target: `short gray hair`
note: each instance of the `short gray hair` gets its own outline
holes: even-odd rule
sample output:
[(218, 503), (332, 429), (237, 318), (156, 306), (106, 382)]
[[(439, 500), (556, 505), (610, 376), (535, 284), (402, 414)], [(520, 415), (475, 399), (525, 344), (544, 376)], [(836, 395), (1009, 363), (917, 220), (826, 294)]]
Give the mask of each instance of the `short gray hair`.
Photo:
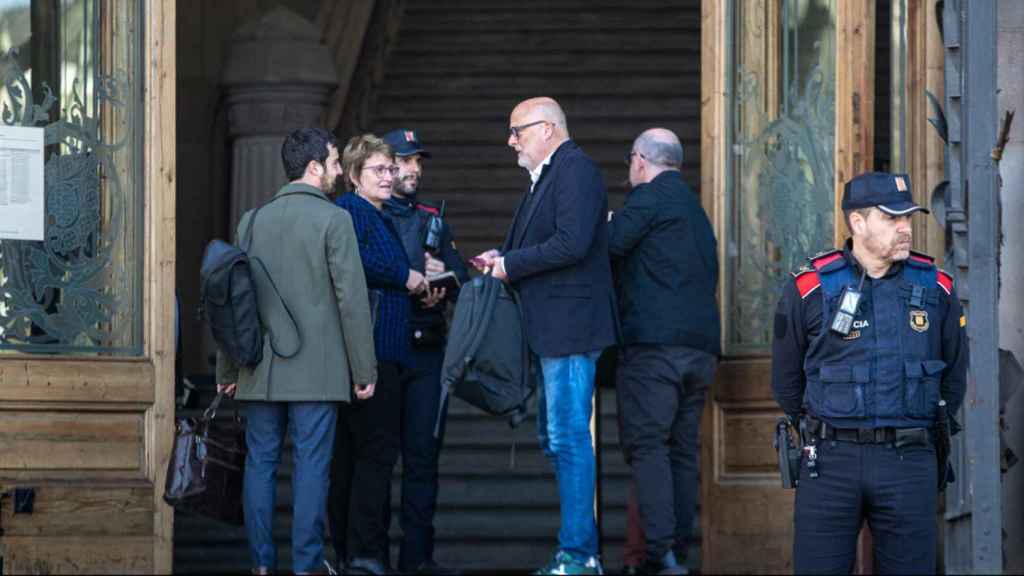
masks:
[(677, 137), (672, 133), (666, 130), (648, 130), (641, 134), (634, 143), (634, 150), (640, 154), (647, 162), (663, 167), (681, 169), (683, 161), (683, 147)]

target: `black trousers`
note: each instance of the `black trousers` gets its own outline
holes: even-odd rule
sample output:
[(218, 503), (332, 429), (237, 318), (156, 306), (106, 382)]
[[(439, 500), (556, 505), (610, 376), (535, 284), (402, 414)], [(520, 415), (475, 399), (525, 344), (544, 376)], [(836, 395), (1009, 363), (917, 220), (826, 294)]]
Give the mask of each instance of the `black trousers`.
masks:
[(714, 355), (688, 347), (655, 345), (631, 345), (621, 348), (617, 378), (617, 394), (620, 418), (620, 435), (626, 458), (632, 469), (637, 488), (639, 509), (644, 529), (648, 560), (655, 561), (675, 547), (684, 547), (692, 532), (699, 489), (698, 479), (700, 419), (708, 387), (713, 379), (717, 361)]
[(401, 572), (412, 572), (423, 563), (433, 559), (434, 539), (433, 523), (438, 495), (438, 463), (444, 435), (447, 404), (444, 409), (438, 438), (433, 437), (441, 402), (440, 378), (444, 355), (443, 346), (413, 349), (411, 366), (402, 376), (402, 437), (401, 525), (403, 534), (398, 565)]
[(378, 379), (374, 395), (368, 400), (355, 400), (349, 404), (339, 404), (328, 504), (329, 518), (335, 551), (338, 559), (374, 558), (389, 566), (390, 483), (400, 444), (401, 384), (402, 369), (396, 364), (382, 361), (378, 366)]
[(936, 454), (932, 445), (897, 448), (891, 444), (860, 444), (828, 440), (816, 443), (818, 478), (809, 477), (806, 460), (802, 463), (795, 505), (794, 569), (796, 574), (850, 574), (855, 564), (857, 541), (863, 522), (867, 521), (871, 530), (875, 564), (871, 572), (885, 574), (933, 574), (936, 568), (937, 520)]

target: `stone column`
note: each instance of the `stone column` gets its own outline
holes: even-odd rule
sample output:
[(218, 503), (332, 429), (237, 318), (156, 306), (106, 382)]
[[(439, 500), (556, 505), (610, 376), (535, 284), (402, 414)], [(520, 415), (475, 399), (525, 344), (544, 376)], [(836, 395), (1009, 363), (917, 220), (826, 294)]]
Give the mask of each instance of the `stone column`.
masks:
[(242, 214), (270, 198), (286, 181), (281, 161), (280, 151), (284, 138), (296, 128), (322, 126), (329, 96), (337, 84), (335, 66), (327, 48), (321, 41), (320, 30), (312, 23), (282, 7), (277, 7), (255, 20), (245, 24), (233, 35), (225, 62), (222, 84), (225, 88), (231, 159), (229, 224), (232, 235)]

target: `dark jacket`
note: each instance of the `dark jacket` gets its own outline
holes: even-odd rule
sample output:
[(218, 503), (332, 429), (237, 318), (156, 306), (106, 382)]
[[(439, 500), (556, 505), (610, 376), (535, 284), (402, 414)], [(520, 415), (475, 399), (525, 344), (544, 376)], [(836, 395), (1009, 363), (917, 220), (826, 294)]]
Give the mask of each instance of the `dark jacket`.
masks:
[(357, 194), (350, 192), (339, 197), (336, 203), (350, 213), (358, 242), (360, 255), (369, 291), (378, 293), (374, 331), (374, 340), (378, 361), (394, 362), (407, 365), (411, 350), (410, 329), (410, 301), (406, 284), (409, 275), (410, 265), (401, 243), (398, 233), (389, 217)]
[(506, 272), (521, 298), (529, 343), (533, 352), (543, 357), (555, 357), (597, 351), (616, 343), (618, 330), (615, 298), (608, 255), (607, 224), (607, 194), (599, 168), (574, 142), (568, 140), (557, 149), (532, 191), (525, 195), (513, 219), (513, 223), (502, 248)]
[(718, 355), (720, 351), (720, 323), (716, 296), (718, 276), (717, 249), (713, 229), (695, 193), (684, 181), (679, 171), (665, 171), (649, 183), (635, 187), (627, 197), (623, 210), (615, 215), (609, 224), (609, 250), (617, 265), (616, 284), (624, 344), (656, 344), (685, 346)]
[[(395, 195), (384, 203), (383, 210), (390, 217), (398, 232), (412, 268), (425, 274), (424, 242), (431, 217), (437, 214), (437, 208), (429, 203)], [(445, 263), (445, 269), (454, 272), (462, 284), (468, 282), (469, 276), (465, 263), (457, 250), (447, 221), (443, 221), (440, 244), (437, 253), (433, 256)], [(442, 302), (430, 308), (423, 308), (420, 296), (413, 296), (411, 324), (412, 329), (436, 328), (442, 335), (445, 329), (445, 306)], [(458, 300), (458, 290), (446, 292), (445, 300), (453, 304)]]

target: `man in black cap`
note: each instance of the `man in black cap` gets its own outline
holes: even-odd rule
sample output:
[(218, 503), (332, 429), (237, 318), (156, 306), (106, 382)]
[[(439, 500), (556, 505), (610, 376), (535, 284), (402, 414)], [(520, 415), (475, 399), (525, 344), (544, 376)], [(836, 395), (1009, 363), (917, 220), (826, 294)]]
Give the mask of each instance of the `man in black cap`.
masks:
[[(411, 321), (413, 349), (410, 368), (403, 379), (401, 525), (403, 534), (398, 568), (403, 573), (451, 573), (450, 569), (438, 565), (433, 559), (433, 521), (438, 491), (438, 460), (444, 432), (443, 419), (437, 438), (433, 432), (440, 412), (448, 407), (441, 407), (440, 377), (446, 339), (445, 302), (456, 302), (457, 290), (435, 291), (425, 304), (415, 299)], [(414, 130), (400, 129), (385, 134), (383, 138), (394, 152), (399, 169), (391, 199), (385, 202), (384, 209), (396, 227), (412, 267), (430, 277), (451, 270), (462, 283), (468, 280), (468, 272), (443, 218), (444, 202), (430, 202), (416, 198), (422, 172), (422, 160), (430, 157)]]
[(799, 423), (803, 449), (795, 506), (794, 568), (796, 573), (849, 574), (854, 566), (858, 534), (865, 519), (872, 531), (876, 572), (905, 574), (935, 572), (937, 536), (935, 518), (938, 494), (947, 481), (947, 462), (941, 457), (946, 417), (958, 411), (964, 396), (968, 353), (962, 311), (949, 275), (936, 267), (931, 257), (911, 251), (911, 214), (925, 210), (912, 200), (908, 175), (867, 172), (846, 183), (842, 207), (852, 238), (840, 249), (818, 254), (786, 284), (774, 320), (772, 383), (775, 398), (792, 423)]

